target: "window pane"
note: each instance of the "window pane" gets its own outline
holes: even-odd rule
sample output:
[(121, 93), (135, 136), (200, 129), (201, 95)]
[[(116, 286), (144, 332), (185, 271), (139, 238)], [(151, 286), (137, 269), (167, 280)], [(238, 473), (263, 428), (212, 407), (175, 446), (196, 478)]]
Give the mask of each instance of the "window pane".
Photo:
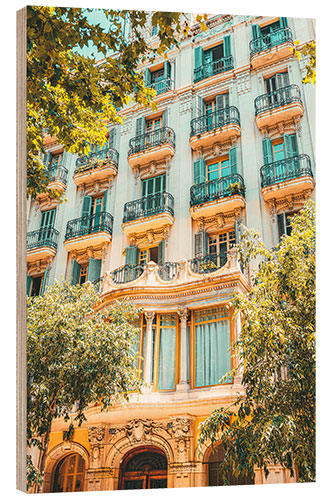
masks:
[(158, 390), (171, 390), (175, 388), (175, 359), (176, 337), (176, 328), (160, 328), (159, 337), (159, 349), (158, 372)]

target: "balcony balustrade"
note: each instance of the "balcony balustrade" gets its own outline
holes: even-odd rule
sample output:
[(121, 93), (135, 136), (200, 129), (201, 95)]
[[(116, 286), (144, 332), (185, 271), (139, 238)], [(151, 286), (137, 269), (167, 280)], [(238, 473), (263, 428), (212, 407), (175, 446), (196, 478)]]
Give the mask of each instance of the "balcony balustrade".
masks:
[(87, 248), (89, 246), (95, 247), (111, 241), (113, 224), (113, 217), (107, 212), (102, 212), (92, 215), (74, 219), (67, 222), (64, 245), (67, 251), (79, 250), (83, 248)]
[(241, 135), (239, 110), (235, 106), (232, 106), (221, 109), (217, 109), (212, 113), (206, 113), (206, 114), (191, 120), (190, 143), (193, 150), (201, 147), (208, 147), (217, 142), (225, 142), (233, 138), (237, 138)]
[(89, 155), (80, 157), (76, 160), (76, 167), (74, 173), (73, 179), (76, 185), (78, 186), (82, 184), (92, 183), (98, 180), (101, 181), (107, 180), (118, 174), (119, 154), (114, 148), (108, 147), (96, 152), (90, 153)]
[(197, 273), (204, 274), (213, 272), (223, 267), (227, 263), (228, 257), (228, 252), (224, 252), (219, 254), (212, 254), (201, 257), (194, 258), (189, 261), (191, 271)]
[(131, 265), (127, 264), (119, 268), (114, 271), (113, 272), (111, 276), (114, 283), (118, 284), (122, 284), (133, 281), (139, 277), (143, 273), (144, 269), (144, 265), (136, 264), (138, 265)]
[(304, 111), (304, 107), (301, 99), (300, 88), (296, 85), (290, 85), (283, 88), (277, 89), (271, 93), (258, 96), (254, 101), (256, 121), (259, 130), (265, 127), (273, 126), (282, 121), (298, 121), (302, 118)]
[(297, 194), (303, 191), (314, 189), (314, 182), (310, 157), (306, 154), (302, 154), (262, 166), (260, 170), (262, 194), (266, 202), (273, 198), (277, 199), (292, 194)]
[[(293, 45), (293, 38), (292, 33), (289, 27), (284, 27), (275, 31), (251, 40), (249, 45), (250, 53), (251, 65), (253, 69), (263, 66), (268, 63), (272, 64), (280, 60), (292, 56), (290, 49)], [(275, 47), (278, 49), (273, 52), (270, 50)]]
[(179, 265), (178, 262), (166, 262), (158, 265), (158, 273), (159, 277), (165, 281), (169, 281), (173, 279), (177, 276), (178, 270)]
[(173, 83), (173, 79), (172, 81), (170, 77), (167, 77), (151, 83), (148, 87), (153, 89), (156, 91), (157, 95), (159, 95), (168, 91), (171, 90)]
[(67, 185), (68, 173), (68, 169), (61, 165), (60, 165), (55, 169), (53, 169), (49, 171), (50, 184), (51, 183), (59, 182), (61, 183), (65, 186)]
[(194, 83), (202, 80), (217, 74), (231, 70), (234, 66), (233, 61), (233, 56), (227, 56), (229, 57), (224, 57), (216, 61), (212, 61), (208, 63), (202, 65), (195, 69), (194, 70)]
[(150, 163), (152, 161), (160, 161), (170, 156), (174, 156), (175, 150), (175, 132), (169, 127), (162, 127), (162, 128), (131, 138), (129, 142), (128, 161), (131, 167), (140, 166)]
[(27, 233), (27, 261), (31, 262), (35, 260), (40, 260), (46, 258), (53, 257), (56, 253), (58, 242), (59, 233), (56, 229), (52, 228), (45, 227), (38, 230), (32, 231)]

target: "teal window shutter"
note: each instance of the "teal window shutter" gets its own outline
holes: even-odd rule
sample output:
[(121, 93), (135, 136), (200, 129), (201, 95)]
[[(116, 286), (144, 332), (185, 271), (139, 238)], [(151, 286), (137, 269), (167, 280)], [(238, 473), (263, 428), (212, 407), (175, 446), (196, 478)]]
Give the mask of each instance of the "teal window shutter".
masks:
[(43, 296), (47, 283), (48, 277), (48, 267), (46, 267), (43, 277), (41, 289), (40, 294), (40, 296)]
[(199, 184), (206, 181), (206, 164), (203, 158), (198, 158), (200, 159), (195, 162), (194, 163), (194, 184)]
[(229, 94), (227, 93), (223, 94), (221, 94), (216, 96), (216, 109), (223, 109), (228, 107), (229, 105)]
[(194, 69), (196, 69), (203, 65), (203, 51), (202, 47), (198, 46), (200, 47), (196, 47), (194, 51)]
[(144, 81), (145, 79), (145, 85), (148, 86), (151, 84), (151, 73), (149, 69), (147, 67), (145, 70), (145, 76)]
[(88, 269), (87, 280), (92, 282), (99, 278), (100, 278), (101, 270), (101, 265), (102, 261), (98, 259), (90, 258), (89, 261)]
[(81, 223), (80, 225), (82, 230), (88, 230), (90, 226), (90, 219), (92, 204), (92, 197), (86, 195), (83, 199), (82, 208), (81, 219)]
[(199, 232), (195, 234), (195, 242), (194, 240), (195, 248), (195, 258), (199, 258), (208, 255), (208, 234), (204, 231), (199, 231)]
[(142, 118), (137, 118), (136, 123), (136, 136), (139, 136), (144, 134), (145, 132), (145, 117), (140, 117)]
[(288, 26), (287, 19), (286, 17), (282, 17), (279, 19), (280, 27), (283, 28)]
[(231, 39), (230, 35), (228, 35), (223, 38), (223, 56), (225, 57), (227, 57), (231, 56)]
[(199, 96), (196, 96), (197, 112), (197, 117), (200, 117), (205, 115), (205, 103), (203, 99)]
[(279, 238), (280, 238), (285, 234), (287, 234), (287, 230), (286, 217), (285, 211), (283, 211), (283, 213), (278, 215), (278, 220)]
[(163, 240), (159, 243), (158, 248), (158, 264), (160, 265), (164, 263), (165, 247), (165, 240)]
[(252, 27), (252, 38), (255, 39), (260, 37), (261, 35), (261, 33), (259, 25), (255, 24), (253, 24)]
[(115, 147), (115, 143), (116, 129), (114, 128), (112, 128), (109, 133), (108, 147), (111, 148), (111, 147), (113, 148)]
[(131, 247), (127, 247), (125, 252), (126, 252), (125, 264), (128, 265), (135, 265), (138, 263), (139, 257), (139, 248), (135, 246), (129, 246)]
[(237, 163), (237, 146), (233, 146), (229, 151), (229, 158), (230, 168), (231, 174), (237, 174), (238, 170)]
[(169, 61), (165, 61), (164, 68), (164, 79), (170, 78), (171, 76), (171, 65)]
[(78, 284), (79, 283), (80, 269), (80, 265), (73, 257), (71, 276), (71, 284), (74, 285)]
[(107, 208), (108, 196), (108, 189), (107, 189), (104, 194), (103, 201), (103, 212), (107, 212)]
[(27, 296), (30, 296), (31, 285), (32, 281), (32, 277), (28, 275), (27, 276)]
[(298, 155), (298, 151), (297, 144), (296, 135), (294, 134), (284, 134), (283, 136), (286, 158), (290, 158)]
[(162, 117), (162, 127), (167, 127), (168, 125), (168, 109), (167, 109), (163, 112)]
[(268, 138), (264, 138), (263, 141), (263, 149), (264, 163), (265, 165), (269, 164), (273, 162), (273, 152), (272, 143), (270, 139)]

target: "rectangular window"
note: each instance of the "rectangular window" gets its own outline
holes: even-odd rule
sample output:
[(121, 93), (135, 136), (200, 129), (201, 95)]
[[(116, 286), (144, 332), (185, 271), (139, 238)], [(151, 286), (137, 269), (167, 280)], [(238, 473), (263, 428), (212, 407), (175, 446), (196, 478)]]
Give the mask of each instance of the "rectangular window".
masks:
[(36, 276), (31, 279), (31, 286), (29, 291), (28, 289), (28, 295), (32, 297), (35, 296), (39, 296), (41, 292), (44, 275), (39, 275), (41, 276)]
[(50, 169), (51, 171), (55, 170), (56, 171), (58, 167), (62, 164), (62, 161), (63, 153), (60, 153), (52, 155), (50, 162)]
[(158, 365), (155, 369), (155, 382), (158, 390), (174, 390), (176, 382), (176, 353), (177, 331), (177, 315), (173, 314), (158, 315), (158, 322), (157, 341), (155, 347), (155, 354), (158, 361)]
[[(195, 387), (201, 387), (214, 385), (218, 384), (220, 379), (231, 370), (231, 357), (230, 348), (231, 344), (230, 331), (230, 311), (226, 305), (206, 310), (194, 311), (194, 367)], [(230, 377), (223, 383), (231, 383)]]
[(79, 282), (80, 285), (86, 282), (87, 280), (88, 269), (88, 265), (80, 265)]
[(143, 180), (142, 183), (142, 197), (153, 195), (159, 193), (165, 192), (166, 186), (166, 175), (164, 174), (159, 176), (158, 176), (148, 179)]

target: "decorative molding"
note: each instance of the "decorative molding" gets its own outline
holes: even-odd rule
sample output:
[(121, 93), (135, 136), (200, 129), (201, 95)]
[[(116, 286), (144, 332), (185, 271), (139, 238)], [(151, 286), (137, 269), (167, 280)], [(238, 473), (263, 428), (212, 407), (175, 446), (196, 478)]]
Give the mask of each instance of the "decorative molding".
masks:
[(251, 92), (251, 74), (249, 70), (248, 71), (238, 74), (236, 78), (237, 89), (238, 95), (242, 95)]

